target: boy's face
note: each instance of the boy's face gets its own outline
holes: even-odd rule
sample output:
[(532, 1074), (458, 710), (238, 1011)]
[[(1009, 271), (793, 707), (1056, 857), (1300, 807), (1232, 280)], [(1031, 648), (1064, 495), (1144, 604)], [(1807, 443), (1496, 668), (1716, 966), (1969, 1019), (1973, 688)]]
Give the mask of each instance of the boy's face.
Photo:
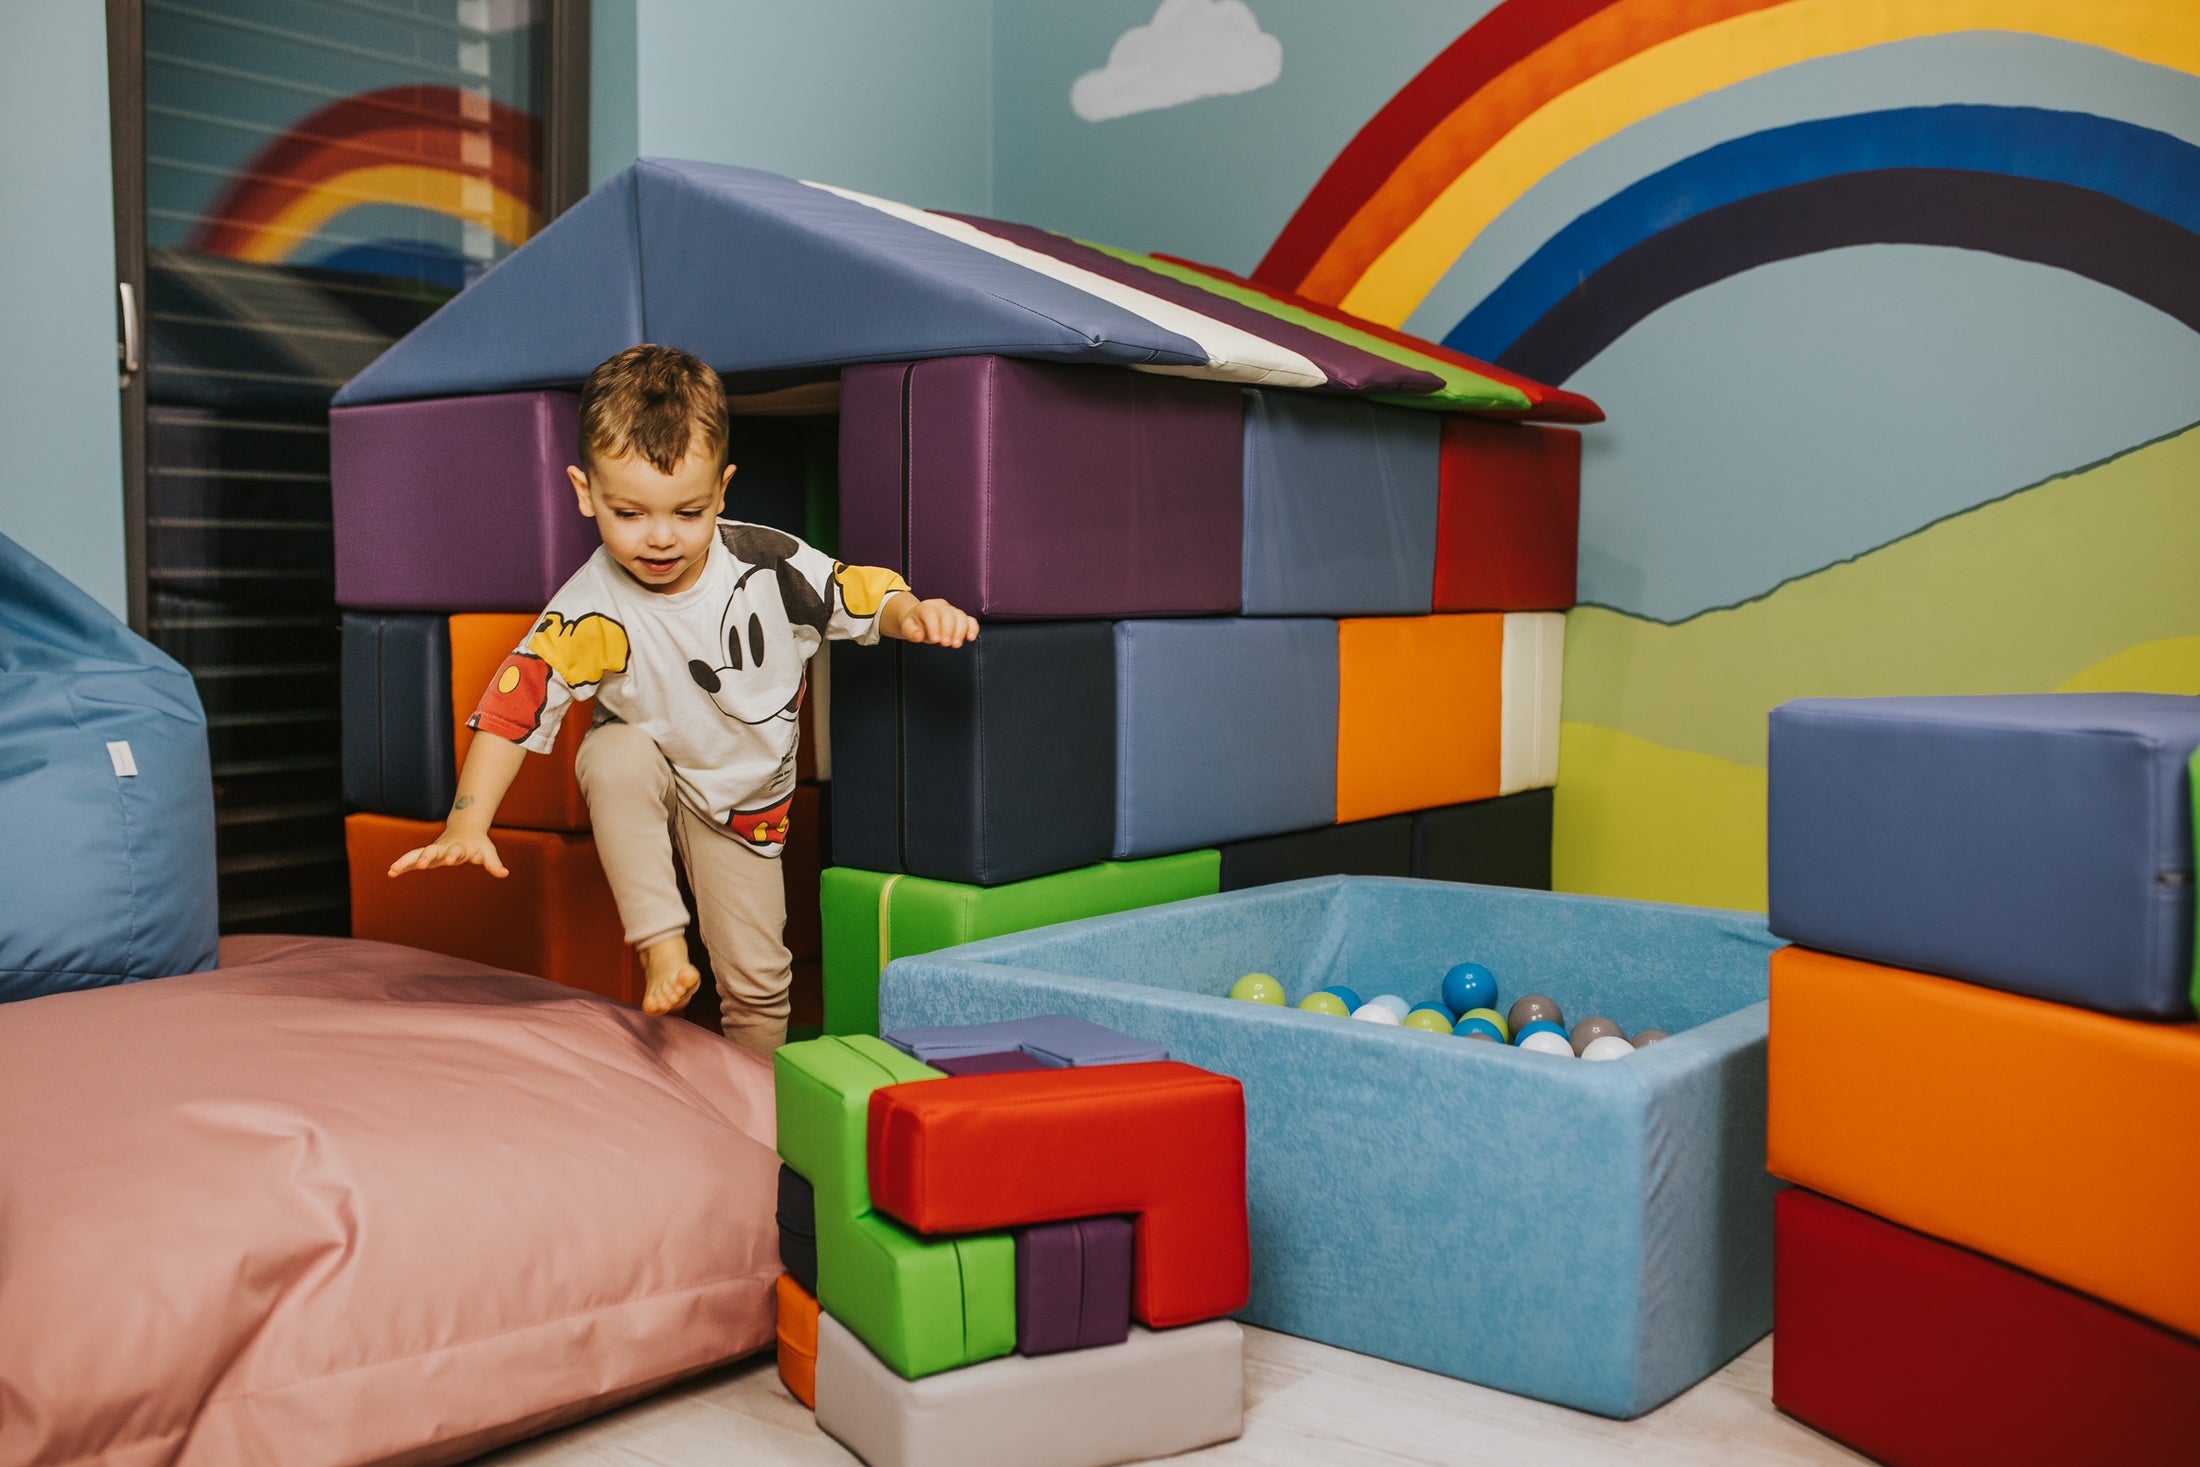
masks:
[(587, 473), (575, 465), (567, 468), (582, 514), (595, 519), (603, 541), (615, 560), (646, 588), (666, 594), (685, 590), (700, 577), (734, 467), (728, 465), (718, 472), (713, 457), (692, 447), (673, 473), (667, 475), (634, 453), (597, 461)]

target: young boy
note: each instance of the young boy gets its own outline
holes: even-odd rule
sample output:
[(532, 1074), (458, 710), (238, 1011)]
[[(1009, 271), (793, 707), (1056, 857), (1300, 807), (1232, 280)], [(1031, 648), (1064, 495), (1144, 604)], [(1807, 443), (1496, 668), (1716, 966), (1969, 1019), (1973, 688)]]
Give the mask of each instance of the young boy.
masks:
[(958, 648), (979, 634), (975, 619), (942, 600), (919, 601), (896, 573), (844, 565), (780, 530), (718, 518), (731, 477), (724, 387), (711, 367), (679, 349), (641, 344), (611, 357), (591, 374), (580, 397), (580, 465), (567, 468), (582, 514), (594, 519), (604, 544), (563, 587), (481, 698), (451, 814), (439, 839), (396, 860), (389, 875), (473, 862), (506, 876), (488, 831), (528, 751), (548, 753), (573, 700), (596, 700), (595, 722), (576, 760), (601, 863), (646, 974), (645, 1010), (656, 1015), (680, 1010), (698, 989), (673, 862), (676, 844), (695, 899), (720, 994), (723, 1033), (764, 1055), (785, 1041), (791, 961), (782, 943), (786, 898), (778, 861), (788, 830), (805, 665), (826, 638), (872, 643), (880, 636)]

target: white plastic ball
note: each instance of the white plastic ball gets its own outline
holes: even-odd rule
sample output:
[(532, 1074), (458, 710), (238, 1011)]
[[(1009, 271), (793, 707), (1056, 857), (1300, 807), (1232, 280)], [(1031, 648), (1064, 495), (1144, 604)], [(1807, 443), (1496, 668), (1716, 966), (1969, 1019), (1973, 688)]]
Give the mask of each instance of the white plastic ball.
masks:
[(1530, 1035), (1518, 1042), (1517, 1049), (1572, 1058), (1574, 1054), (1570, 1041), (1562, 1034), (1550, 1031), (1541, 1031)]
[(1353, 1012), (1351, 1018), (1383, 1025), (1398, 1026), (1402, 1021), (1400, 1016), (1392, 1008), (1378, 1000), (1371, 1000)]
[(1591, 1061), (1606, 1061), (1624, 1058), (1634, 1053), (1634, 1045), (1622, 1036), (1606, 1034), (1595, 1038), (1584, 1048), (1579, 1057)]

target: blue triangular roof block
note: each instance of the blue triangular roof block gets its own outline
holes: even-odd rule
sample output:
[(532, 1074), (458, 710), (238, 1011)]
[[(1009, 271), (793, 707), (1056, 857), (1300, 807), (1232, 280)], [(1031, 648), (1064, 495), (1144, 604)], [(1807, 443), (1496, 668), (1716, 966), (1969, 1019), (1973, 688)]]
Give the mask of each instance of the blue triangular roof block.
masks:
[(1118, 363), (1205, 366), (1209, 357), (1198, 344), (1122, 307), (1010, 260), (827, 190), (763, 172), (714, 164), (644, 159), (601, 187), (388, 351), (336, 396), (340, 405), (578, 384), (601, 359), (643, 339), (682, 346), (731, 376), (827, 370), (859, 362), (980, 354)]
[(604, 358), (645, 339), (635, 175), (631, 168), (598, 188), (392, 346), (334, 396), (336, 406), (578, 384)]

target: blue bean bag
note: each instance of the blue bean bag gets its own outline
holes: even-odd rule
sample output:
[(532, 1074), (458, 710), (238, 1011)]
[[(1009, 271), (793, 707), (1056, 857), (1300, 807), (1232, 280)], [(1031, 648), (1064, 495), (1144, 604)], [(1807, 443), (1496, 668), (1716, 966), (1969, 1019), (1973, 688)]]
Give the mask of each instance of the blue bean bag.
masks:
[(208, 969), (215, 964), (217, 935), (213, 798), (205, 717), (190, 675), (81, 591), (5, 536), (0, 536), (0, 894), (0, 1002)]

